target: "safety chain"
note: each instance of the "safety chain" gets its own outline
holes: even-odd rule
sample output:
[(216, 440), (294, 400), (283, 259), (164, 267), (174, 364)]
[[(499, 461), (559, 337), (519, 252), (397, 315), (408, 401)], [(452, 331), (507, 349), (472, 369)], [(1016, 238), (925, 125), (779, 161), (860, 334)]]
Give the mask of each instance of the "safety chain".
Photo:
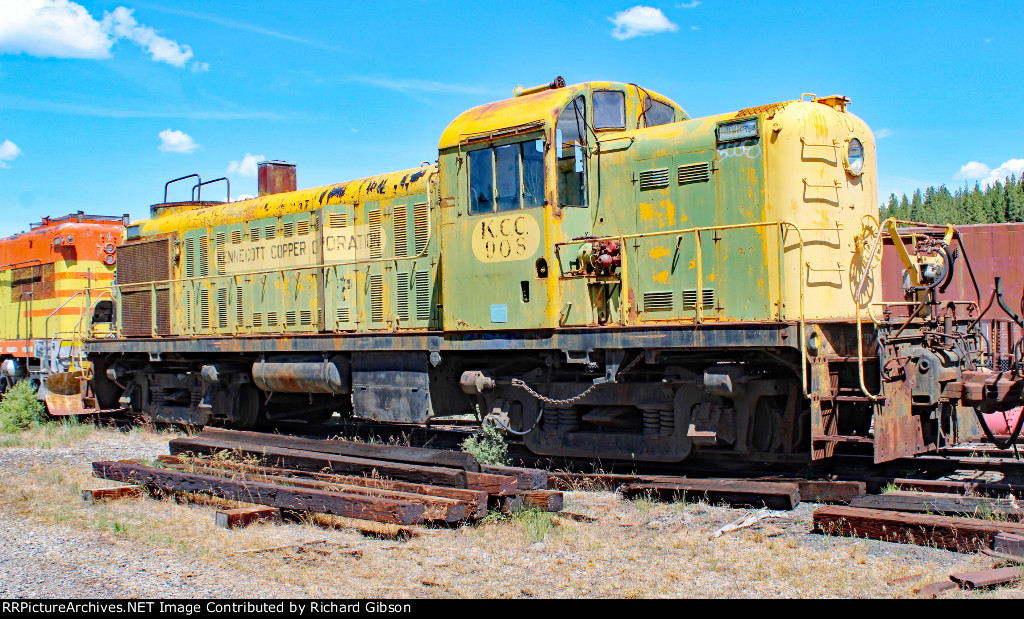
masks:
[[(596, 388), (599, 384), (593, 384), (581, 393), (573, 397), (561, 400), (549, 398), (537, 392), (520, 379), (512, 379), (511, 384), (524, 390), (541, 402), (552, 405), (566, 405), (571, 404), (585, 397)], [(626, 367), (621, 369), (616, 373), (616, 377), (627, 372), (635, 366), (643, 357), (643, 353), (639, 353)]]

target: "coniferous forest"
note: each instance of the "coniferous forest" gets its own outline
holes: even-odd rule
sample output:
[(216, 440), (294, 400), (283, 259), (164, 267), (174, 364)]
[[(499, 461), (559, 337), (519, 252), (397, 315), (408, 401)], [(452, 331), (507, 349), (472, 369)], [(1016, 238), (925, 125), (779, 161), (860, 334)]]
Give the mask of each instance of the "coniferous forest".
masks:
[(1009, 176), (1004, 182), (997, 182), (983, 189), (976, 182), (973, 189), (965, 185), (951, 193), (944, 185), (915, 191), (910, 199), (904, 194), (901, 198), (891, 194), (887, 205), (880, 205), (880, 221), (893, 216), (900, 220), (933, 223), (970, 224), (1016, 222), (1024, 221), (1024, 177)]

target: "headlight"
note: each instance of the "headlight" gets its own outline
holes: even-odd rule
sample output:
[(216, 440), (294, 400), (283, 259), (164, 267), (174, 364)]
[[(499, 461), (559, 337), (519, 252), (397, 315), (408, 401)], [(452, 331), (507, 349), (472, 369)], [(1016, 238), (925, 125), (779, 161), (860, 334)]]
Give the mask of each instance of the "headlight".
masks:
[(758, 134), (757, 118), (753, 118), (745, 120), (718, 125), (718, 142), (725, 142), (750, 138), (756, 138)]
[(858, 138), (850, 138), (847, 142), (846, 161), (845, 161), (847, 172), (853, 176), (859, 176), (863, 173), (864, 165), (864, 152), (862, 144)]

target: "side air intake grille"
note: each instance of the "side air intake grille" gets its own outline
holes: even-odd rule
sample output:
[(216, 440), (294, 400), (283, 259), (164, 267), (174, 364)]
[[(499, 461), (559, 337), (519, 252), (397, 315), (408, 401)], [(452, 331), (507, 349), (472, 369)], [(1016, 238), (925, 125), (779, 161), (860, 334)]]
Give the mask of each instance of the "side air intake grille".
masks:
[[(682, 296), (684, 309), (696, 309), (698, 293), (695, 289), (683, 290)], [(702, 305), (704, 309), (710, 309), (714, 307), (716, 302), (715, 289), (703, 289), (700, 295)]]
[(698, 163), (696, 164), (682, 165), (678, 167), (678, 183), (683, 184), (708, 182), (710, 179), (710, 168), (708, 163)]
[(673, 308), (673, 295), (671, 291), (657, 291), (655, 292), (645, 292), (643, 298), (643, 303), (644, 311), (671, 311)]
[(660, 168), (656, 169), (641, 171), (639, 176), (640, 190), (647, 190), (667, 188), (669, 183), (669, 172), (668, 168)]

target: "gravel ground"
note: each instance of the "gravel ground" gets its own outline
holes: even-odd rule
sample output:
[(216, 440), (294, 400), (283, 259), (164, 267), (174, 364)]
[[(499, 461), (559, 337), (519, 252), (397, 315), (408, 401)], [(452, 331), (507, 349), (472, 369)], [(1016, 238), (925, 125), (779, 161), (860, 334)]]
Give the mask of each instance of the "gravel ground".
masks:
[[(597, 517), (598, 522), (580, 523), (546, 514), (485, 522), (474, 526), (432, 530), (406, 543), (364, 538), (352, 531), (324, 529), (311, 524), (261, 525), (230, 532), (213, 526), (213, 507), (146, 498), (87, 505), (80, 501), (80, 489), (108, 485), (90, 476), (92, 461), (153, 457), (167, 452), (168, 434), (98, 430), (63, 436), (33, 435), (16, 446), (0, 448), (0, 553), (0, 597), (159, 598), (404, 597), (805, 597), (914, 597), (913, 587), (944, 578), (951, 572), (992, 567), (991, 559), (931, 548), (809, 534), (814, 504), (802, 504), (791, 512), (776, 512), (754, 526), (713, 538), (713, 531), (751, 511), (697, 502), (668, 504), (644, 500), (626, 501), (609, 492), (566, 492), (566, 510)], [(1020, 596), (1024, 589), (1016, 586), (985, 595)], [(283, 547), (292, 548), (251, 554), (238, 551)], [(323, 544), (297, 548), (293, 545), (316, 540)], [(965, 597), (977, 594), (955, 591), (947, 595)]]
[(188, 559), (179, 552), (163, 549), (140, 548), (138, 544), (115, 539), (101, 533), (77, 531), (63, 526), (32, 524), (23, 519), (0, 515), (0, 598), (243, 598), (298, 597), (302, 592), (274, 582), (260, 580), (225, 566)]

